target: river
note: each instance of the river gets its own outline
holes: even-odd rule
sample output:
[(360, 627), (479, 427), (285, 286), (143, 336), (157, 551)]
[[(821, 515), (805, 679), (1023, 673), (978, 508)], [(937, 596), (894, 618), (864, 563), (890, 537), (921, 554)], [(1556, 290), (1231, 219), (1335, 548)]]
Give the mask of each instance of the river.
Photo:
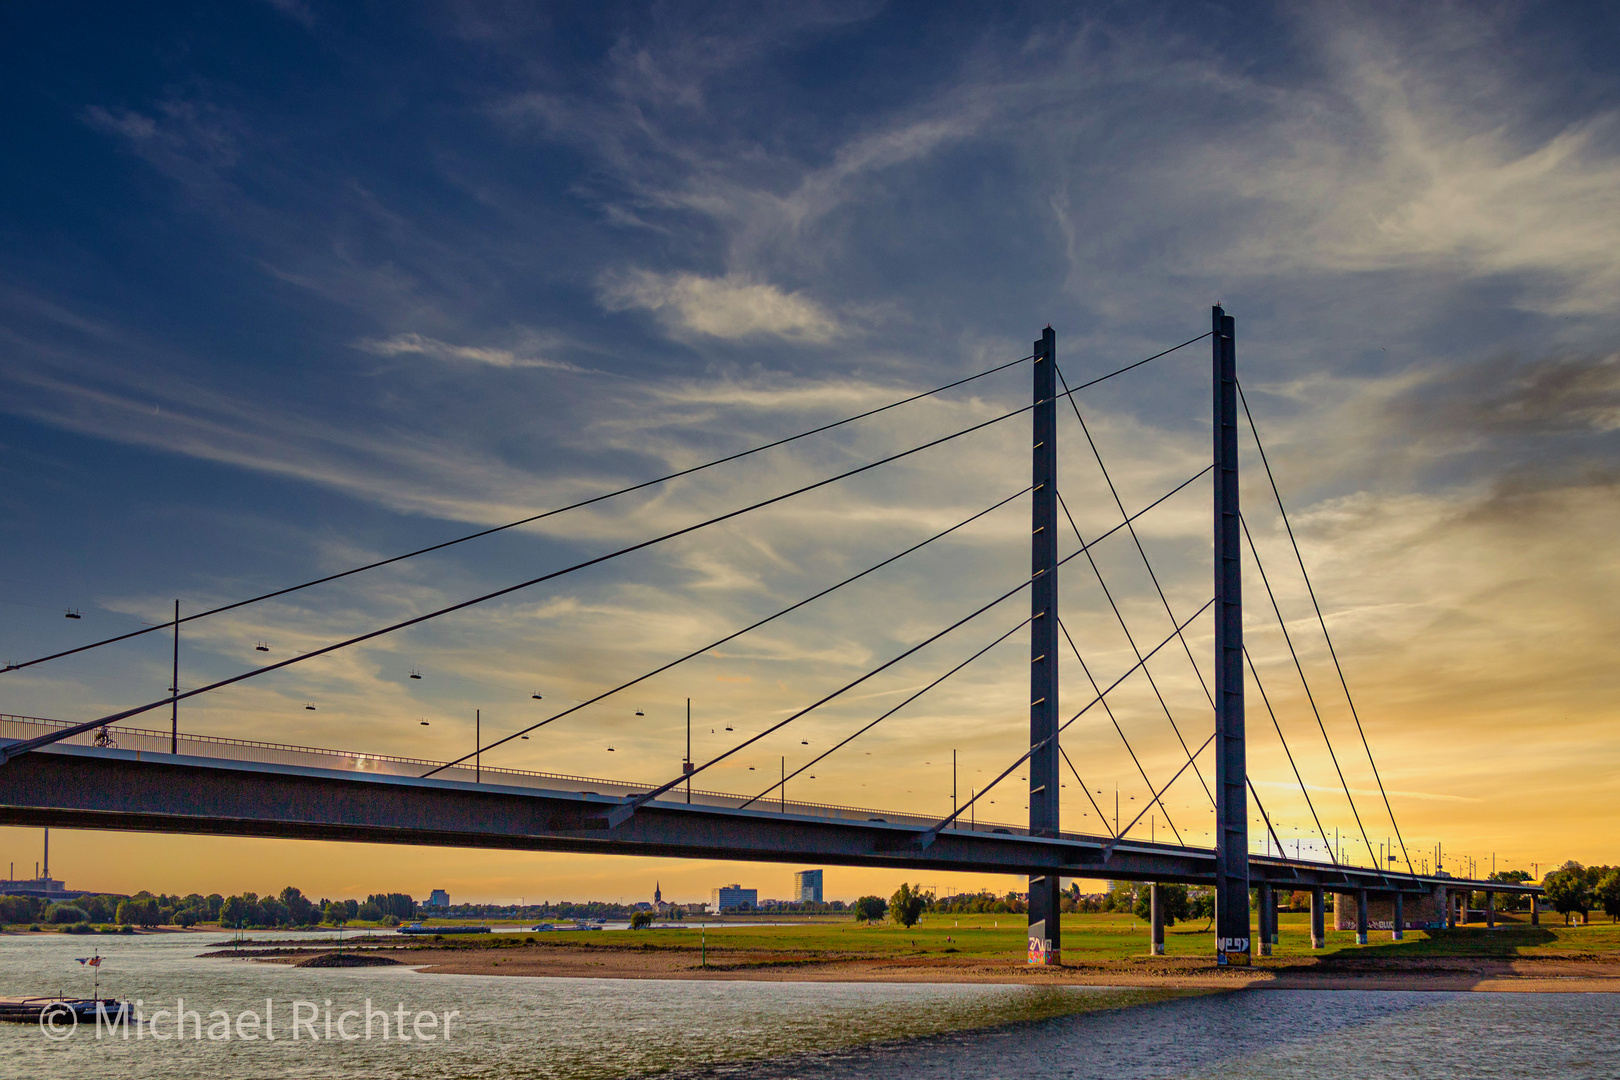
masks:
[[(56, 1041), (35, 1025), (0, 1025), (0, 1077), (249, 1080), (272, 1076), (606, 1080), (660, 1073), (783, 1080), (792, 1077), (1109, 1077), (1458, 1078), (1552, 1076), (1565, 1080), (1620, 1077), (1620, 995), (1256, 991), (1210, 994), (1096, 988), (559, 979), (424, 975), (402, 968), (323, 970), (196, 957), (229, 935), (163, 934), (128, 937), (0, 936), (0, 994), (90, 993), (90, 971), (74, 961), (101, 951), (101, 991), (140, 1003), (147, 1024), (128, 1034), (85, 1025)], [(178, 1002), (188, 1016), (180, 1039), (173, 1016)]]

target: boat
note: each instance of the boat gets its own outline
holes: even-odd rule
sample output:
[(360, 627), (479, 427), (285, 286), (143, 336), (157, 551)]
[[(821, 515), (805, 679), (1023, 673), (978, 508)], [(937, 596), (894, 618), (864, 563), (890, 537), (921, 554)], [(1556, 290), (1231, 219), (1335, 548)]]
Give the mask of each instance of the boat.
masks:
[(76, 1022), (95, 1023), (99, 1008), (110, 1021), (117, 1021), (121, 1013), (128, 1013), (130, 1009), (128, 1003), (113, 999), (90, 998), (85, 999), (54, 996), (50, 997), (14, 997), (0, 998), (0, 1022), (29, 1023), (50, 1023), (53, 1018), (59, 1018), (58, 1023), (68, 1023), (70, 1013)]
[(408, 926), (400, 927), (398, 933), (410, 935), (468, 934), (475, 933), (491, 933), (489, 926), (466, 926), (460, 925), (438, 926), (425, 926), (420, 923), (414, 923)]

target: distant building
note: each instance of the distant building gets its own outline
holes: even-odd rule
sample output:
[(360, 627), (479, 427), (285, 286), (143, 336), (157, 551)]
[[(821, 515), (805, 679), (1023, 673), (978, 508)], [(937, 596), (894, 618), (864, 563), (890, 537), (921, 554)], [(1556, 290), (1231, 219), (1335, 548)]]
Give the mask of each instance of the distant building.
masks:
[(89, 894), (81, 890), (68, 890), (63, 881), (42, 876), (31, 879), (0, 880), (0, 895), (26, 896), (47, 899), (74, 899)]
[(425, 906), (439, 908), (448, 908), (450, 905), (450, 901), (447, 891), (440, 889), (432, 889)]
[(745, 889), (738, 884), (731, 885), (719, 887), (712, 890), (709, 911), (713, 913), (722, 913), (730, 911), (752, 910), (758, 906), (757, 889)]
[(794, 898), (800, 902), (812, 902), (819, 903), (823, 902), (823, 869), (796, 872), (794, 876)]

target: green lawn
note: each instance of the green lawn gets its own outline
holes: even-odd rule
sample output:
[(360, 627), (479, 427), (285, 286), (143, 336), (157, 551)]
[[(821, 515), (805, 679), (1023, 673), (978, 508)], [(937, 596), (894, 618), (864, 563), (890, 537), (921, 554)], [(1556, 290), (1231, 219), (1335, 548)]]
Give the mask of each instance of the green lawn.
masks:
[[(888, 923), (867, 927), (847, 921), (771, 926), (732, 925), (707, 931), (708, 948), (764, 953), (878, 958), (912, 956), (1017, 959), (1025, 955), (1025, 918), (1018, 915), (933, 915), (909, 930)], [(1510, 957), (1606, 955), (1620, 957), (1620, 926), (1605, 922), (1585, 927), (1563, 927), (1560, 916), (1544, 917), (1540, 926), (1512, 922), (1488, 931), (1482, 924), (1441, 932), (1407, 931), (1404, 942), (1392, 942), (1389, 931), (1373, 932), (1368, 946), (1356, 946), (1353, 932), (1329, 931), (1325, 950), (1310, 949), (1308, 914), (1284, 913), (1279, 918), (1280, 941), (1273, 951), (1278, 958), (1334, 955), (1371, 957)], [(414, 942), (425, 947), (507, 947), (532, 941), (538, 945), (699, 950), (702, 936), (697, 926), (683, 928), (623, 931), (533, 933), (499, 933), (486, 937)], [(1145, 956), (1149, 933), (1145, 922), (1125, 914), (1064, 915), (1063, 952), (1070, 962), (1102, 961)], [(1213, 956), (1212, 934), (1201, 920), (1166, 928), (1167, 956), (1207, 959)]]

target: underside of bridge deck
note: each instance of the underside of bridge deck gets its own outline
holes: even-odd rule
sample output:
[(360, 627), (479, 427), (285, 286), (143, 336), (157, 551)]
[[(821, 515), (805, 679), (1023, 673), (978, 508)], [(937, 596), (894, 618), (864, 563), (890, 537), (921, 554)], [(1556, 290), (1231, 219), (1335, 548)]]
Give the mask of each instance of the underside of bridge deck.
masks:
[[(609, 796), (408, 777), (372, 775), (287, 765), (59, 746), (17, 757), (0, 767), (0, 824), (147, 832), (800, 863), (1119, 879), (1213, 885), (1215, 878), (1213, 851), (1073, 835), (1051, 838), (947, 828), (927, 847), (919, 845), (925, 827), (882, 820), (854, 820), (654, 801), (617, 828), (606, 828), (606, 813), (622, 801)], [(1255, 858), (1250, 875), (1274, 881), (1279, 888), (1346, 887), (1429, 892), (1438, 881), (1381, 876), (1374, 870)], [(1536, 890), (1492, 884), (1500, 892)]]

